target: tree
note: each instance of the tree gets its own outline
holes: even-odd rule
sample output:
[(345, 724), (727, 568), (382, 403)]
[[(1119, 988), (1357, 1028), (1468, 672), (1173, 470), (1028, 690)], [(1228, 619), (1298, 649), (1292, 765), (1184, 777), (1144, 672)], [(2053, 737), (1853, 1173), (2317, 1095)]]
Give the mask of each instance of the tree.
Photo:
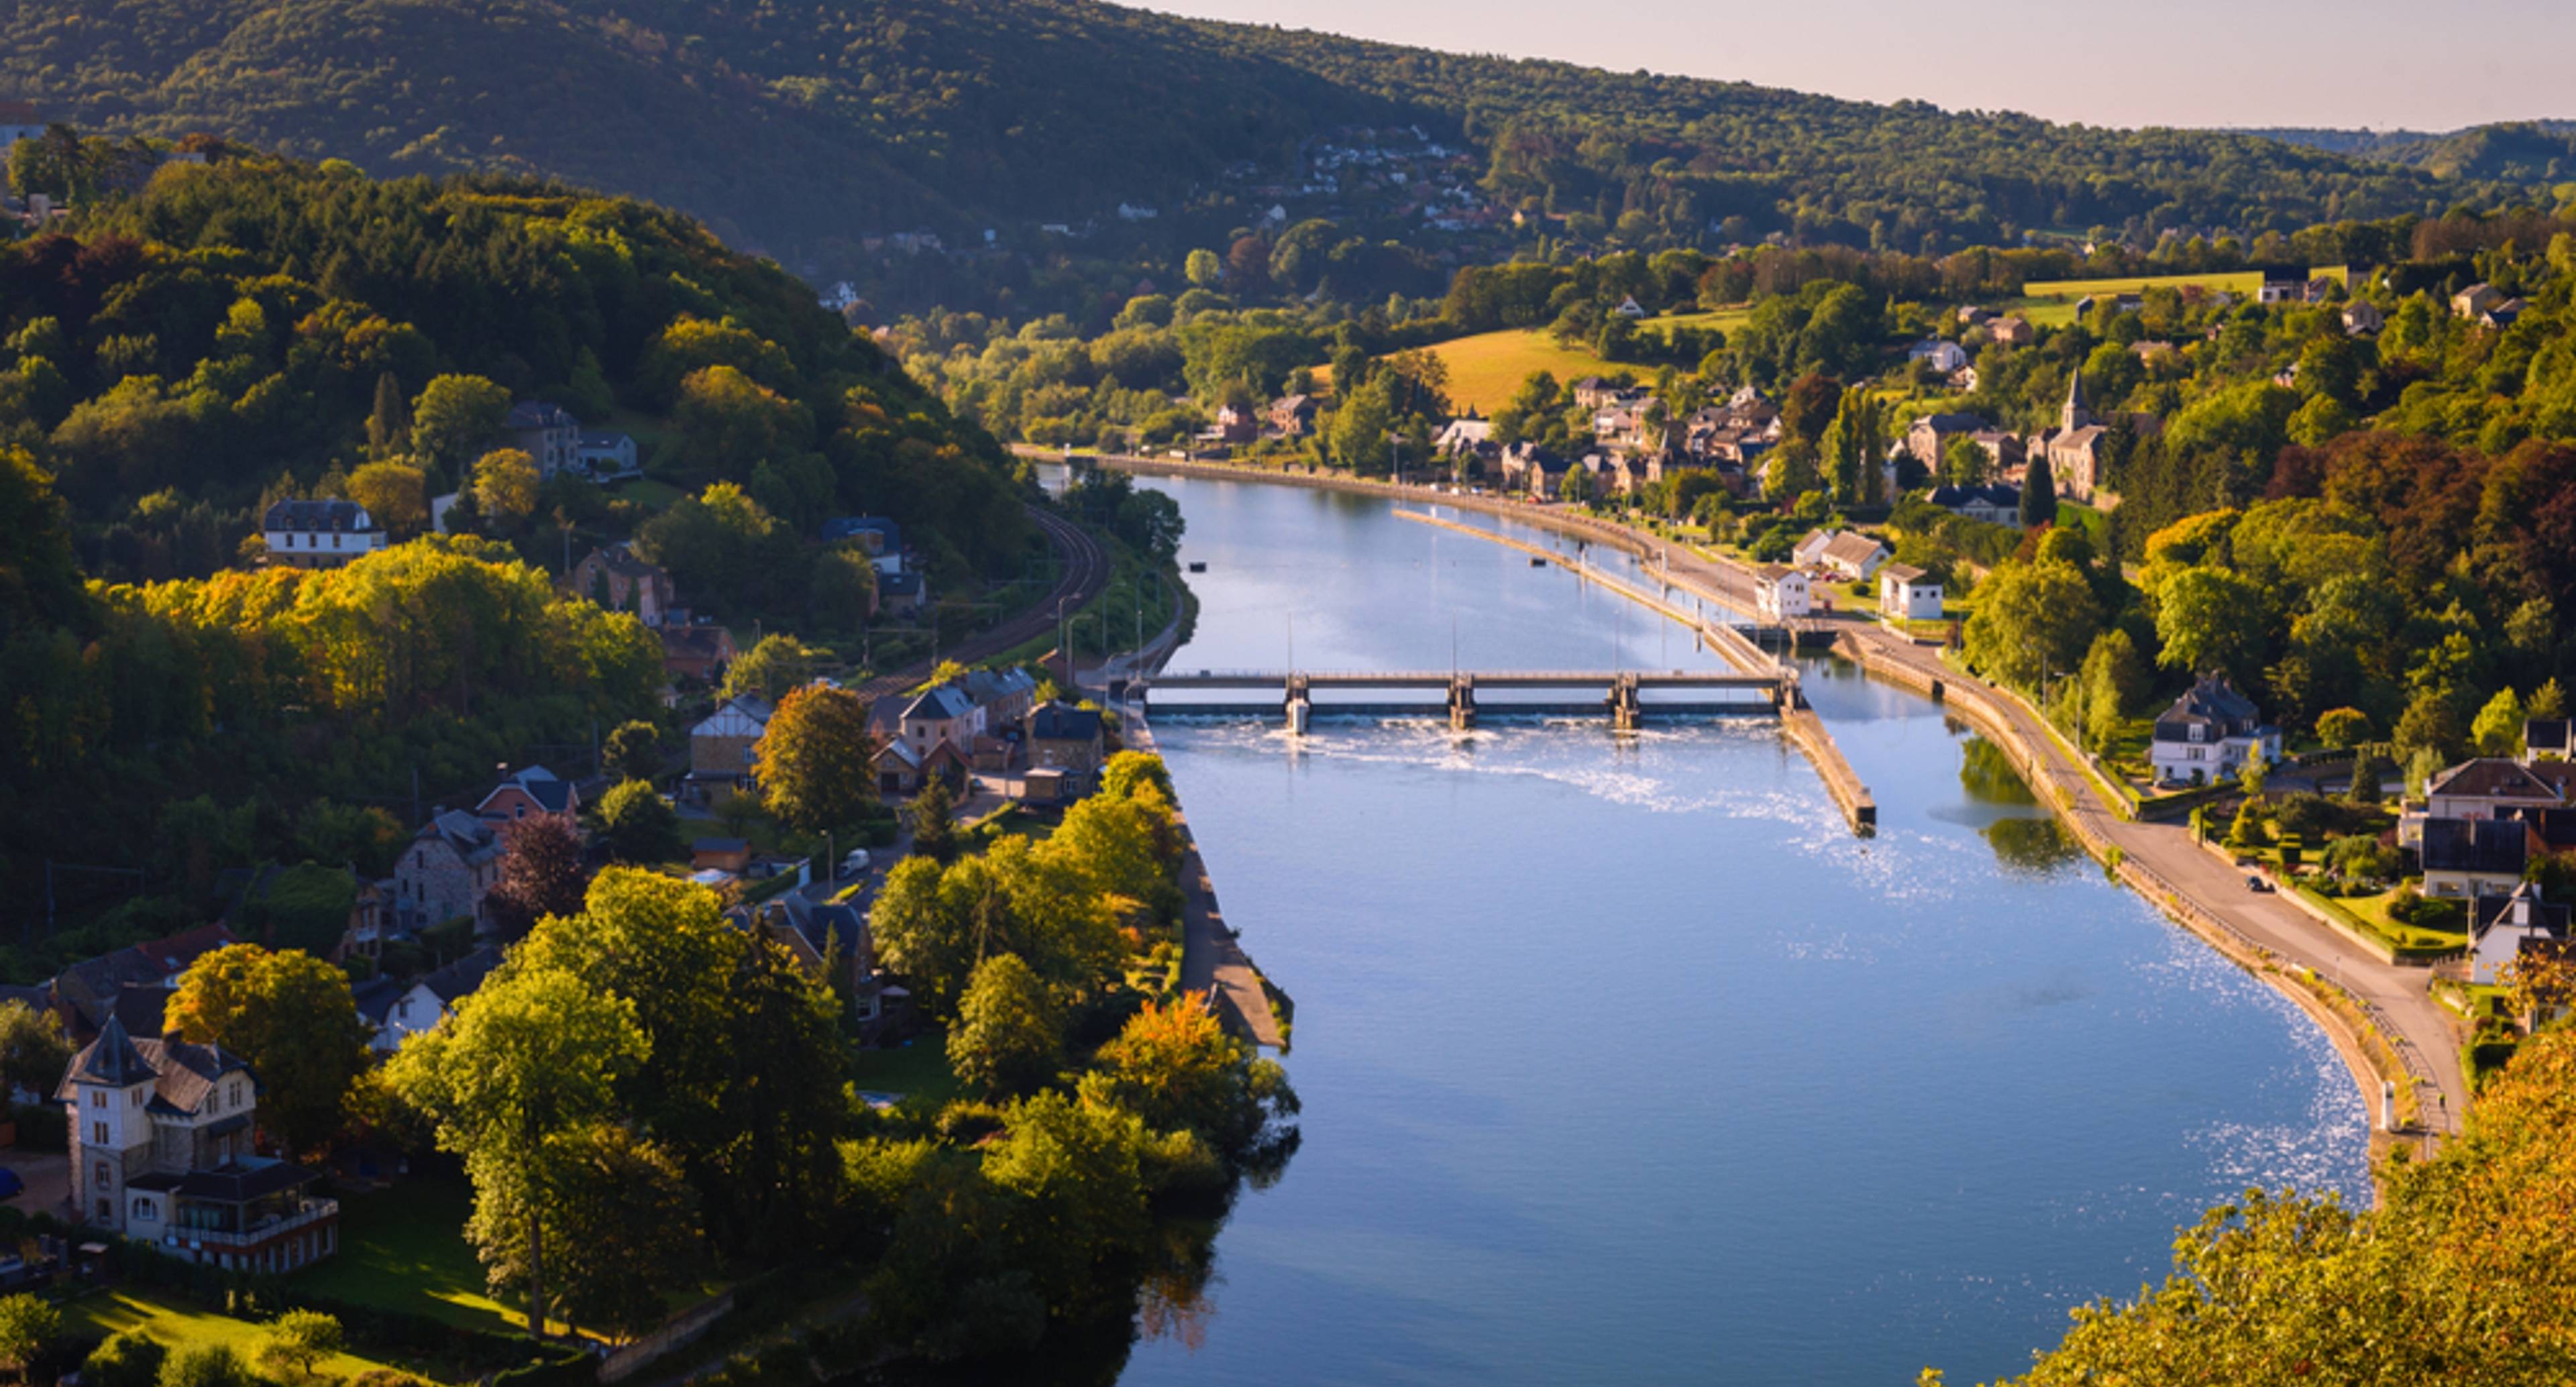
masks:
[(877, 571), (866, 553), (844, 546), (829, 549), (817, 557), (810, 582), (807, 610), (821, 628), (834, 631), (856, 631), (877, 608)]
[(367, 424), (367, 437), (370, 456), (379, 459), (389, 459), (408, 449), (411, 443), (411, 425), (409, 405), (393, 372), (385, 371), (378, 376), (371, 410)]
[(1159, 790), (1167, 802), (1174, 799), (1174, 791), (1167, 766), (1158, 755), (1134, 750), (1123, 750), (1112, 755), (1102, 768), (1097, 794), (1115, 800), (1132, 799), (1148, 784)]
[(2240, 764), (2238, 780), (2250, 802), (2262, 800), (2271, 767), (2261, 748), (2257, 745)]
[(868, 916), (870, 941), (880, 962), (909, 981), (927, 1006), (938, 1012), (959, 993), (981, 954), (981, 934), (970, 917), (978, 904), (995, 911), (1004, 908), (996, 883), (990, 883), (989, 904), (965, 890), (969, 879), (961, 874), (957, 893), (943, 890), (946, 874), (936, 860), (919, 853), (900, 860), (887, 874)]
[(2564, 694), (2557, 679), (2553, 677), (2546, 680), (2534, 693), (2525, 711), (2528, 718), (2540, 720), (2556, 720), (2567, 716)]
[(51, 1304), (33, 1294), (18, 1294), (0, 1298), (0, 1361), (18, 1372), (23, 1380), (43, 1349), (62, 1334), (62, 1316)]
[(253, 944), (235, 944), (202, 956), (184, 973), (166, 1008), (165, 1025), (192, 1043), (219, 1044), (247, 1060), (260, 1080), (259, 1125), (291, 1153), (312, 1152), (341, 1130), (352, 1085), (368, 1065), (367, 1030), (356, 1011), (344, 970), (299, 950), (272, 951)]
[(2258, 585), (2228, 569), (2196, 566), (2168, 575), (2157, 589), (2158, 664), (2200, 673), (2244, 674), (2261, 668), (2266, 626), (2264, 595)]
[(345, 1336), (339, 1320), (327, 1314), (309, 1309), (288, 1310), (268, 1325), (259, 1342), (256, 1358), (263, 1367), (294, 1378), (310, 1378), (321, 1363), (342, 1351)]
[(536, 463), (525, 451), (515, 448), (503, 448), (484, 453), (474, 465), (471, 485), (480, 514), (497, 524), (492, 533), (507, 533), (534, 512), (537, 502), (540, 477)]
[(2510, 687), (2500, 689), (2475, 717), (2471, 726), (2470, 737), (2477, 755), (2492, 757), (2510, 757), (2519, 753), (2523, 745), (2524, 723), (2528, 715), (2520, 699)]
[(612, 854), (618, 861), (630, 863), (660, 863), (679, 857), (684, 849), (677, 814), (648, 781), (630, 779), (610, 789), (600, 799), (596, 811)]
[(497, 880), (486, 897), (495, 924), (509, 937), (521, 935), (546, 916), (576, 914), (583, 903), (587, 875), (583, 865), (583, 845), (579, 829), (565, 816), (540, 812), (506, 823), (501, 830), (502, 849)]
[(791, 691), (812, 681), (816, 664), (823, 654), (785, 632), (765, 635), (750, 651), (736, 659), (728, 669), (721, 693), (727, 699), (750, 693), (776, 704)]
[(61, 1081), (73, 1051), (57, 1015), (50, 1011), (37, 1011), (21, 1000), (0, 1001), (0, 1084), (13, 1091), (47, 1092)]
[(480, 1200), (466, 1231), (485, 1259), (496, 1288), (528, 1287), (538, 1267), (531, 1231), (545, 1232), (546, 1272), (554, 1313), (568, 1324), (603, 1331), (629, 1341), (654, 1328), (667, 1316), (666, 1292), (692, 1283), (700, 1261), (696, 1198), (671, 1155), (621, 1122), (595, 1121), (545, 1138), (542, 1180), (534, 1182), (529, 1195), (542, 1204), (542, 1219), (507, 1196), (486, 1207)]
[(110, 1335), (82, 1363), (82, 1381), (90, 1387), (154, 1387), (169, 1352), (164, 1345), (140, 1329), (127, 1329)]
[(2086, 732), (2089, 743), (2096, 751), (2108, 747), (2143, 700), (2147, 689), (2147, 671), (2127, 631), (2115, 627), (2096, 637), (2088, 650), (2081, 670), (2086, 714)]
[(1593, 481), (1591, 473), (1578, 461), (1567, 465), (1559, 486), (1560, 498), (1569, 505), (1584, 505), (1593, 498)]
[(1329, 439), (1334, 462), (1362, 476), (1385, 476), (1390, 470), (1391, 462), (1388, 435), (1393, 419), (1388, 384), (1380, 377), (1352, 390), (1335, 410), (1331, 419)]
[(2249, 794), (2241, 803), (2232, 821), (2225, 840), (2226, 847), (2242, 850), (2253, 846), (2259, 831), (2259, 821), (2255, 797)]
[(959, 846), (954, 818), (954, 795), (943, 776), (933, 775), (910, 804), (914, 851), (935, 861), (945, 863), (955, 856)]
[(991, 1097), (1034, 1088), (1051, 1076), (1061, 1056), (1062, 1017), (1046, 985), (1017, 954), (1003, 953), (988, 957), (976, 966), (959, 1007), (959, 1023), (947, 1041), (951, 1066), (961, 1080)]
[(2368, 715), (2357, 709), (2345, 707), (2328, 710), (2317, 717), (2315, 729), (2319, 738), (2328, 748), (2347, 749), (2366, 741), (2371, 735), (2371, 723)]
[(499, 435), (510, 408), (510, 391), (481, 376), (466, 374), (442, 374), (431, 379), (413, 404), (411, 437), (418, 452), (432, 462), (451, 469), (461, 469), (466, 460), (479, 455), (486, 444)]
[(2042, 450), (2029, 459), (2021, 488), (2017, 518), (2021, 528), (2026, 530), (2053, 524), (2056, 518), (2057, 498), (2051, 463)]
[(377, 522), (396, 534), (417, 532), (427, 520), (427, 500), (424, 475), (420, 469), (407, 463), (388, 460), (366, 463), (349, 476), (347, 484), (349, 499), (364, 507)]
[(754, 749), (754, 771), (771, 812), (788, 825), (814, 833), (849, 824), (876, 798), (871, 758), (875, 747), (868, 726), (868, 703), (845, 689), (815, 683), (793, 690), (780, 702)]
[(1228, 1035), (1198, 993), (1189, 993), (1168, 1003), (1147, 1002), (1096, 1055), (1097, 1069), (1082, 1080), (1081, 1093), (1086, 1101), (1134, 1111), (1151, 1129), (1193, 1131), (1214, 1150), (1232, 1157), (1249, 1149), (1274, 1119), (1297, 1112), (1298, 1101), (1275, 1063), (1257, 1059), (1248, 1046)]
[(622, 781), (652, 781), (661, 771), (663, 766), (658, 728), (650, 722), (634, 720), (620, 725), (609, 734), (605, 744), (605, 758), (608, 769)]
[(1988, 676), (2026, 689), (2060, 673), (2075, 673), (2099, 625), (2098, 607), (2083, 574), (2064, 563), (2044, 560), (2032, 563), (2009, 562), (1999, 565), (1977, 589), (1977, 604), (1963, 635), (1968, 661)]
[(1220, 285), (1224, 276), (1224, 265), (1216, 253), (1206, 248), (1197, 248), (1190, 250), (1185, 258), (1184, 272), (1189, 282), (1196, 287), (1214, 289)]
[(1939, 479), (1951, 485), (1965, 487), (1985, 485), (1992, 467), (1992, 455), (1971, 436), (1962, 433), (1951, 435), (1941, 443)]
[(543, 1334), (560, 1298), (579, 1299), (581, 1290), (552, 1287), (548, 1281), (547, 1231), (596, 1225), (596, 1210), (571, 1203), (588, 1189), (565, 1165), (580, 1159), (580, 1146), (562, 1141), (618, 1116), (617, 1085), (649, 1059), (649, 1046), (631, 1004), (565, 969), (514, 962), (489, 978), (444, 1025), (411, 1038), (387, 1065), (386, 1078), (396, 1093), (435, 1122), (437, 1146), (462, 1158), (476, 1191), (476, 1209), (466, 1231), (499, 1289), (523, 1288), (531, 1333)]
[(259, 1387), (259, 1381), (231, 1344), (217, 1343), (184, 1343), (173, 1349), (162, 1365), (157, 1387)]

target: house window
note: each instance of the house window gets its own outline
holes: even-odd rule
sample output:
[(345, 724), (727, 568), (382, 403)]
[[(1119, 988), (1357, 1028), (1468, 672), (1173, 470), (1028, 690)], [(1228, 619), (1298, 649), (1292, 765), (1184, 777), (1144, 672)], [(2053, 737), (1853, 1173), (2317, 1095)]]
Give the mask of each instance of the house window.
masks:
[(106, 1145), (110, 1141), (107, 1124), (102, 1121), (94, 1123), (92, 1140), (95, 1144)]
[(230, 1093), (229, 1100), (236, 1108), (242, 1104), (242, 1082), (236, 1078), (230, 1085)]
[(92, 1090), (92, 1107), (103, 1108), (107, 1106), (107, 1096), (104, 1090)]
[(150, 1199), (137, 1199), (133, 1206), (133, 1216), (140, 1219), (152, 1219), (157, 1218), (157, 1206)]
[(2191, 740), (2196, 743), (2204, 741), (2206, 730), (2205, 726), (2194, 724), (2190, 730)]
[(97, 1217), (103, 1221), (112, 1220), (113, 1216), (113, 1207), (111, 1199), (103, 1197), (97, 1201)]
[(111, 1166), (106, 1162), (102, 1161), (96, 1163), (94, 1167), (94, 1182), (103, 1189), (112, 1184)]

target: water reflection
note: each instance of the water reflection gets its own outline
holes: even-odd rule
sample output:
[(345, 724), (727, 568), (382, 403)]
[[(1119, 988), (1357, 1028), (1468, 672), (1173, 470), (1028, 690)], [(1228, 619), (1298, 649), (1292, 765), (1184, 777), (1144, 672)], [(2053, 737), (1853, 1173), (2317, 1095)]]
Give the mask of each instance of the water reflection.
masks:
[(2037, 798), (2003, 749), (1982, 737), (1971, 734), (1965, 741), (1959, 780), (1972, 799), (1985, 804), (2021, 806), (2036, 806)]

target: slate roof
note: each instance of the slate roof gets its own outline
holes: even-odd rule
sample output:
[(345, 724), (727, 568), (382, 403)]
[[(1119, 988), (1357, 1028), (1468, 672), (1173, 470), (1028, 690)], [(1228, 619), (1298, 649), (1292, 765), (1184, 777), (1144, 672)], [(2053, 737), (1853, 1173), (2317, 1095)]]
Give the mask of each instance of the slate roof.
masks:
[(67, 1072), (66, 1086), (73, 1080), (123, 1087), (140, 1082), (156, 1073), (133, 1043), (121, 1020), (111, 1014), (98, 1037), (74, 1056)]
[(1051, 741), (1090, 741), (1103, 736), (1103, 722), (1100, 712), (1057, 701), (1041, 705), (1032, 711), (1029, 721), (1030, 733), (1033, 739)]
[(361, 1017), (379, 1027), (383, 1025), (394, 1004), (409, 991), (409, 985), (401, 980), (379, 976), (352, 989), (352, 1000)]
[(2231, 737), (2255, 735), (2260, 729), (2260, 711), (2223, 677), (2203, 676), (2155, 722), (2154, 739), (2173, 742), (2190, 741), (2190, 730), (2195, 724), (2209, 728), (2205, 741), (2215, 742)]
[(224, 1203), (243, 1203), (300, 1188), (318, 1178), (314, 1170), (281, 1161), (236, 1161), (208, 1170), (191, 1172), (177, 1179), (171, 1191), (184, 1198)]
[(969, 716), (976, 705), (963, 689), (952, 683), (939, 685), (925, 691), (905, 706), (902, 716), (907, 721), (917, 719), (943, 720)]
[(264, 515), (263, 530), (273, 532), (330, 532), (361, 533), (378, 529), (363, 507), (350, 500), (281, 500), (272, 504)]
[(2563, 939), (2569, 930), (2570, 908), (2568, 904), (2552, 904), (2545, 901), (2538, 886), (2524, 881), (2506, 895), (2477, 895), (2473, 901), (2473, 930), (2478, 936), (2501, 924), (2538, 930)]
[(1822, 556), (1827, 562), (1843, 564), (1855, 568), (1866, 566), (1873, 559), (1887, 553), (1885, 546), (1878, 541), (1857, 531), (1844, 531), (1833, 536), (1823, 548)]
[(2554, 804), (2564, 802), (2570, 771), (2563, 766), (2546, 773), (2502, 757), (2480, 757), (2449, 768), (2429, 780), (2427, 795), (2519, 799), (2541, 804)]
[(2017, 509), (2020, 498), (2020, 488), (1997, 484), (1991, 485), (1964, 487), (1945, 485), (1934, 488), (1927, 498), (1930, 504), (1945, 509), (1957, 510), (1976, 503), (2007, 509)]
[(2426, 818), (2419, 852), (2422, 866), (2427, 873), (2437, 871), (2520, 876), (2527, 862), (2528, 837), (2526, 828), (2517, 822), (2487, 819)]
[(579, 429), (579, 421), (563, 408), (550, 402), (531, 400), (514, 403), (509, 410), (504, 427), (512, 431), (565, 428)]
[(878, 584), (881, 595), (892, 597), (915, 597), (921, 595), (925, 587), (922, 574), (911, 572), (879, 575)]
[(1879, 576), (1883, 579), (1892, 579), (1901, 583), (1910, 583), (1926, 577), (1926, 570), (1906, 564), (1892, 562), (1879, 569)]
[(445, 1004), (451, 1006), (458, 1000), (475, 992), (503, 960), (503, 954), (496, 946), (485, 945), (419, 979), (419, 984), (425, 986)]
[(133, 1040), (121, 1019), (111, 1015), (96, 1039), (73, 1056), (56, 1096), (67, 1100), (75, 1096), (77, 1083), (93, 1083), (122, 1088), (150, 1080), (153, 1084), (153, 1107), (180, 1115), (197, 1112), (209, 1092), (226, 1076), (249, 1071), (245, 1061), (218, 1046), (157, 1039)]
[(416, 833), (415, 840), (436, 839), (445, 841), (465, 863), (473, 864), (497, 855), (502, 849), (495, 826), (489, 821), (463, 810), (449, 810), (438, 813)]
[(54, 996), (71, 1007), (85, 1028), (103, 1027), (122, 989), (126, 984), (159, 984), (169, 981), (206, 953), (236, 942), (230, 930), (217, 922), (84, 961), (65, 968), (54, 981)]
[(883, 552), (892, 553), (900, 551), (901, 533), (898, 522), (888, 517), (859, 516), (827, 518), (822, 527), (821, 538), (826, 542), (834, 542), (872, 533), (881, 537)]

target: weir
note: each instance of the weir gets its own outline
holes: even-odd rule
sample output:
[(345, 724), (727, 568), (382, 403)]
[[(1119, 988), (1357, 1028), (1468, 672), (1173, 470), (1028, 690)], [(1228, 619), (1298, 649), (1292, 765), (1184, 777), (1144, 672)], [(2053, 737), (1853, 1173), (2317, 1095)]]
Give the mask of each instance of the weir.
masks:
[[(1751, 715), (1775, 716), (1795, 697), (1793, 676), (1706, 672), (1580, 671), (1325, 672), (1277, 670), (1204, 671), (1160, 674), (1132, 683), (1128, 690), (1149, 706), (1161, 694), (1165, 712), (1256, 713), (1275, 706), (1293, 731), (1303, 733), (1314, 716), (1379, 717), (1444, 716), (1455, 730), (1469, 730), (1482, 718), (1507, 716), (1604, 717), (1615, 730), (1635, 730), (1647, 720)], [(1443, 701), (1368, 698), (1368, 694), (1437, 690)], [(1171, 695), (1247, 693), (1253, 698), (1168, 700)], [(1649, 698), (1649, 691), (1738, 695), (1733, 697)], [(1326, 690), (1359, 697), (1318, 698)]]

